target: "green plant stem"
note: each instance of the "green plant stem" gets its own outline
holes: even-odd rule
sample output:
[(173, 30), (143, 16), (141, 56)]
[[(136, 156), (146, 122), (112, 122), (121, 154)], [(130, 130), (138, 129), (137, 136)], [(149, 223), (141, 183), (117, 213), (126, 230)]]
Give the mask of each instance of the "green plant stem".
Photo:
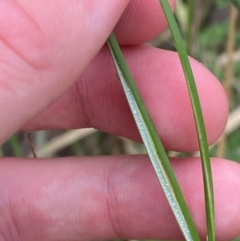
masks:
[(204, 185), (205, 200), (206, 212), (206, 216), (208, 235), (207, 239), (210, 241), (215, 241), (215, 234), (214, 211), (214, 204), (213, 187), (212, 176), (209, 152), (207, 138), (204, 123), (204, 121), (201, 109), (200, 102), (196, 86), (191, 68), (181, 35), (175, 19), (172, 12), (167, 0), (160, 0), (160, 3), (163, 9), (173, 36), (174, 41), (180, 58), (187, 83), (193, 111), (195, 120), (199, 143), (201, 156), (203, 173)]
[(145, 146), (147, 150), (160, 183), (173, 211), (174, 214), (184, 235), (187, 240), (196, 241), (200, 240), (195, 226), (189, 211), (174, 173), (173, 171), (166, 153), (160, 140), (156, 130), (143, 101), (126, 63), (123, 56), (114, 34), (111, 34), (108, 40), (108, 45), (112, 55), (115, 65), (117, 71), (129, 104), (143, 140)]

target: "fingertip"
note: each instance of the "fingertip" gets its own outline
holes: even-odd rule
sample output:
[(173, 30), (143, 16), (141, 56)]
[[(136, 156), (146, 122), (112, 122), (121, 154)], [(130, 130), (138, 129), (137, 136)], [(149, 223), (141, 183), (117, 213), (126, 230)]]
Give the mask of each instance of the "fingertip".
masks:
[[(158, 50), (159, 52), (158, 61), (152, 61), (153, 64), (152, 69), (154, 74), (149, 74), (150, 78), (154, 79), (151, 85), (145, 82), (140, 83), (140, 89), (144, 89), (143, 96), (146, 96), (146, 103), (154, 121), (160, 136), (162, 138), (165, 148), (176, 151), (195, 151), (199, 149), (197, 134), (192, 105), (191, 104), (190, 97), (185, 77), (183, 71), (182, 66), (177, 53), (163, 50)], [(191, 65), (195, 80), (200, 101), (205, 124), (208, 141), (209, 145), (214, 144), (221, 135), (226, 125), (228, 116), (228, 100), (225, 92), (220, 82), (207, 68), (197, 61), (192, 58), (190, 58)], [(161, 84), (159, 84), (159, 79), (161, 79)], [(154, 54), (152, 54), (152, 58), (154, 58)]]
[[(137, 85), (162, 141), (166, 149), (177, 151), (193, 151), (198, 150), (198, 141), (192, 108), (186, 82), (180, 61), (177, 53), (146, 46), (137, 46), (135, 47), (122, 47), (123, 51)], [(64, 98), (60, 99), (58, 103), (40, 116), (36, 118), (35, 124), (31, 126), (36, 129), (36, 120), (41, 129), (50, 128), (80, 128), (93, 127), (112, 134), (124, 136), (131, 139), (137, 140), (141, 140), (125, 97), (117, 76), (107, 48), (103, 48), (101, 52), (91, 63), (78, 82), (73, 88), (75, 96), (72, 91), (68, 92)], [(200, 98), (205, 122), (209, 145), (215, 142), (221, 134), (226, 124), (228, 115), (228, 104), (225, 92), (219, 81), (201, 64), (197, 60), (190, 59)], [(71, 106), (71, 108), (63, 108), (63, 106)]]

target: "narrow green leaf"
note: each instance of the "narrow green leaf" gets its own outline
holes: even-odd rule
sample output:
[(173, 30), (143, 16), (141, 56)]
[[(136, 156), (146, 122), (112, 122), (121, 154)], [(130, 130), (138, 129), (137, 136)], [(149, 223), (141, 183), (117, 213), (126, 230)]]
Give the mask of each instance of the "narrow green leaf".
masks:
[(194, 114), (200, 149), (201, 154), (203, 174), (204, 184), (205, 201), (206, 211), (206, 216), (208, 235), (207, 239), (210, 241), (215, 241), (215, 234), (214, 211), (214, 204), (213, 187), (212, 176), (209, 152), (207, 138), (205, 128), (204, 121), (202, 113), (198, 94), (191, 67), (189, 61), (180, 32), (173, 14), (171, 10), (170, 6), (167, 0), (160, 0), (160, 3), (163, 9), (169, 25), (178, 53), (180, 58), (187, 83), (188, 88)]
[(136, 85), (128, 68), (114, 34), (111, 34), (108, 40), (108, 45), (111, 52), (114, 63), (126, 96), (130, 107), (144, 143), (153, 166), (165, 194), (186, 240), (196, 241), (200, 240), (195, 226), (180, 188), (167, 156), (156, 130), (143, 102)]
[(238, 10), (240, 13), (240, 0), (231, 0), (231, 1)]

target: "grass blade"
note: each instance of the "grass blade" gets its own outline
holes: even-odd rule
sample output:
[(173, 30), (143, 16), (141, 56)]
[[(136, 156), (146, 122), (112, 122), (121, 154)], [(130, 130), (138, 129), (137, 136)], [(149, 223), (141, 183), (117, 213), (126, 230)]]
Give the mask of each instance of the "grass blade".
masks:
[(202, 113), (198, 94), (193, 74), (191, 68), (181, 35), (175, 19), (169, 4), (167, 0), (160, 0), (160, 3), (163, 9), (169, 25), (178, 53), (180, 58), (187, 83), (188, 88), (195, 120), (198, 135), (198, 139), (200, 148), (202, 163), (203, 174), (204, 184), (205, 202), (206, 210), (206, 217), (208, 237), (207, 239), (210, 241), (215, 241), (215, 234), (214, 211), (214, 204), (213, 187), (212, 176), (209, 152), (207, 138), (205, 128), (204, 121)]
[(129, 70), (123, 56), (114, 34), (111, 34), (108, 40), (108, 45), (111, 52), (118, 75), (121, 82), (130, 107), (144, 143), (157, 176), (165, 194), (186, 240), (199, 241), (200, 239), (181, 191), (174, 173), (162, 144), (158, 136), (157, 132), (149, 115)]

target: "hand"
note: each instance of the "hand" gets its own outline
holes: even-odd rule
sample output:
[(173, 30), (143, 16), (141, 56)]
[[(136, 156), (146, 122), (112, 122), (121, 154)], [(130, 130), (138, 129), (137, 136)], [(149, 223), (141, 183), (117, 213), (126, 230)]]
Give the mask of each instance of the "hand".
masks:
[[(18, 130), (63, 129), (92, 127), (136, 140), (140, 139), (120, 85), (107, 47), (101, 47), (124, 11), (124, 13), (116, 27), (115, 32), (146, 104), (166, 148), (179, 151), (193, 151), (198, 147), (191, 107), (185, 82), (177, 54), (169, 51), (161, 50), (141, 44), (154, 37), (166, 27), (166, 21), (157, 0), (131, 0), (128, 6), (128, 0), (82, 0), (54, 1), (24, 0), (14, 1), (1, 0), (0, 33), (0, 113), (1, 144)], [(164, 239), (178, 239), (182, 237), (180, 231), (156, 178), (147, 156), (110, 156), (104, 157), (60, 158), (62, 159), (33, 161), (28, 159), (2, 158), (0, 172), (0, 240), (8, 241), (27, 240), (41, 241), (60, 240), (96, 240), (113, 239), (119, 237), (141, 239), (147, 238)], [(240, 211), (240, 167), (234, 162), (212, 158), (212, 165), (215, 190), (216, 224), (217, 240), (229, 240), (239, 235)], [(210, 144), (217, 140), (225, 126), (228, 112), (227, 101), (222, 87), (213, 75), (198, 62), (191, 60), (201, 100)], [(204, 203), (201, 169), (199, 157), (171, 161), (202, 238), (206, 238)]]

